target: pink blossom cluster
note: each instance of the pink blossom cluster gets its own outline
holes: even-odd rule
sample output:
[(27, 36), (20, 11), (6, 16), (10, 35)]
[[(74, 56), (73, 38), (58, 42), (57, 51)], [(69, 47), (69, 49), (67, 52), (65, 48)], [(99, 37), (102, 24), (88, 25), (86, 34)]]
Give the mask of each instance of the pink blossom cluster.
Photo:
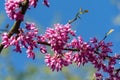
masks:
[[(25, 0), (6, 0), (5, 5), (5, 9), (8, 16), (11, 20), (23, 20), (24, 19), (24, 15), (21, 13), (21, 9), (22, 5)], [(29, 0), (29, 4), (28, 9), (32, 6), (34, 6), (34, 9), (37, 5), (38, 0)], [(49, 7), (49, 4), (48, 0), (44, 0), (43, 3), (45, 6)]]
[(38, 42), (47, 42), (49, 45), (50, 43), (51, 51), (53, 51), (54, 54), (52, 56), (50, 53), (46, 53), (48, 52), (45, 46), (41, 47), (40, 50), (41, 52), (45, 54), (45, 62), (47, 63), (47, 67), (48, 66), (53, 70), (51, 71), (58, 70), (56, 71), (63, 70), (61, 69), (65, 66), (69, 66), (67, 65), (72, 64), (72, 54), (71, 50), (70, 52), (64, 52), (63, 50), (67, 44), (67, 43), (70, 38), (70, 36), (75, 36), (75, 30), (74, 32), (71, 28), (71, 25), (69, 24), (64, 25), (60, 24), (54, 24), (54, 28), (48, 28), (45, 33), (44, 35), (38, 37)]
[[(37, 43), (41, 42), (39, 43), (47, 42), (47, 44), (49, 44), (51, 48), (51, 51), (55, 52), (54, 53), (54, 57), (51, 56), (48, 52), (45, 45), (41, 44), (40, 47), (40, 51), (45, 54), (45, 61), (50, 68), (54, 71), (55, 70), (59, 71), (60, 69), (61, 71), (63, 66), (69, 66), (67, 65), (72, 64), (72, 54), (71, 56), (72, 52), (71, 51), (69, 52), (63, 52), (64, 47), (66, 46), (69, 39), (70, 39), (70, 35), (73, 36), (75, 36), (75, 32), (71, 29), (71, 25), (69, 24), (64, 25), (60, 24), (56, 24), (55, 23), (54, 28), (48, 28), (45, 33), (44, 35), (39, 35), (39, 36), (37, 35), (38, 31), (36, 27), (35, 29), (35, 24), (31, 23), (26, 23), (26, 30), (20, 29), (19, 30), (19, 34), (15, 35), (13, 35), (13, 36), (9, 38), (7, 33), (3, 33), (2, 38), (2, 43), (4, 46), (4, 48), (7, 48), (9, 46), (13, 46), (17, 47), (13, 50), (17, 52), (22, 52), (21, 49), (22, 48), (26, 48), (27, 50), (28, 57), (30, 57), (34, 58), (35, 54), (34, 55), (33, 49), (38, 47)], [(55, 62), (52, 61), (55, 60)], [(57, 66), (55, 65), (58, 64)], [(64, 58), (63, 56), (64, 54)], [(58, 60), (56, 60), (57, 58)], [(59, 59), (58, 58), (59, 56)], [(59, 61), (60, 60), (62, 61)]]
[(34, 23), (28, 23), (27, 21), (26, 25), (26, 29), (19, 29), (19, 34), (14, 35), (9, 38), (7, 33), (3, 33), (2, 38), (2, 43), (4, 46), (4, 48), (6, 48), (10, 46), (15, 46), (15, 47), (14, 51), (22, 53), (20, 52), (22, 52), (22, 48), (26, 48), (27, 50), (26, 49), (27, 57), (32, 58), (34, 59), (35, 57), (35, 53), (33, 52), (34, 48), (35, 48), (39, 47), (37, 45), (36, 38), (37, 40), (38, 29), (36, 28)]
[[(76, 36), (75, 35), (74, 31), (70, 29), (70, 25), (70, 24), (63, 25), (65, 26), (59, 24), (55, 24), (54, 27), (56, 28), (48, 28), (45, 33), (42, 37), (42, 40), (49, 43), (53, 52), (53, 54), (47, 53), (47, 50), (45, 50), (47, 48), (43, 48), (44, 50), (42, 50), (48, 54), (45, 54), (45, 62), (46, 62), (48, 67), (50, 67), (52, 71), (57, 70), (57, 71), (62, 70), (62, 69), (64, 66), (68, 66), (69, 64), (76, 63), (78, 66), (83, 65), (90, 62), (91, 63), (93, 64), (97, 71), (95, 75), (97, 80), (105, 79), (103, 78), (103, 74), (97, 73), (102, 71), (108, 73), (109, 76), (108, 79), (113, 80), (119, 80), (120, 78), (120, 72), (115, 72), (115, 67), (114, 67), (116, 63), (117, 58), (120, 58), (120, 56), (107, 57), (112, 53), (112, 52), (111, 48), (112, 44), (111, 42), (107, 43), (104, 42), (104, 40), (98, 41), (95, 37), (90, 40), (89, 42), (85, 42), (80, 35), (78, 38), (74, 38), (70, 43), (67, 41), (70, 41), (70, 33), (72, 36)], [(108, 58), (108, 60), (106, 64), (106, 60), (105, 62), (106, 58)], [(69, 28), (65, 29), (68, 25), (69, 27)], [(64, 35), (61, 35), (62, 34)]]
[[(79, 50), (76, 54), (75, 52), (73, 59), (78, 66), (83, 65), (89, 62), (93, 64), (97, 71), (97, 72), (101, 72), (101, 73), (96, 73), (95, 75), (97, 80), (101, 80), (104, 79), (103, 74), (100, 74), (103, 72), (104, 72), (108, 73), (109, 77), (107, 78), (110, 80), (119, 80), (120, 78), (120, 72), (115, 72), (115, 67), (116, 61), (119, 56), (115, 56), (107, 58), (109, 57), (108, 56), (110, 55), (108, 54), (113, 52), (112, 51), (110, 48), (112, 45), (111, 41), (110, 43), (105, 43), (103, 40), (99, 41), (95, 38), (93, 38), (88, 42), (87, 43), (83, 41), (84, 40), (80, 37), (77, 38), (79, 39), (73, 39), (73, 42), (72, 40), (71, 44), (73, 48), (77, 48)], [(107, 59), (108, 58), (108, 61), (107, 64), (105, 60)]]
[(70, 40), (69, 34), (73, 36), (75, 36), (75, 32), (72, 30), (71, 29), (71, 25), (69, 24), (64, 25), (58, 24), (54, 24), (54, 29), (52, 28), (48, 28), (43, 36), (45, 37), (45, 41), (49, 43), (51, 47), (51, 49), (55, 52), (53, 53), (62, 54), (62, 51), (68, 40), (69, 38)]
[[(26, 0), (6, 0), (5, 5), (5, 9), (8, 16), (11, 20), (23, 20), (24, 16), (21, 12), (21, 10), (20, 10), (22, 6), (22, 3)], [(29, 0), (29, 9), (31, 5), (32, 6), (36, 7), (37, 3), (38, 0)]]
[[(96, 80), (101, 80), (105, 78), (102, 73), (104, 72), (108, 74), (109, 76), (106, 78), (109, 80), (119, 80), (120, 78), (120, 71), (116, 71), (115, 66), (117, 62), (117, 59), (120, 58), (120, 55), (110, 56), (108, 55), (113, 55), (112, 52), (111, 48), (112, 44), (111, 42), (106, 43), (104, 40), (98, 41), (95, 37), (90, 39), (90, 41), (86, 42), (83, 40), (81, 36), (76, 37), (75, 32), (75, 31), (71, 29), (71, 25), (69, 24), (64, 25), (60, 24), (55, 24), (53, 28), (47, 28), (45, 34), (41, 35), (37, 35), (38, 33), (38, 29), (36, 28), (34, 23), (26, 23), (26, 29), (19, 29), (19, 34), (13, 36), (9, 38), (7, 33), (4, 33), (2, 36), (2, 43), (4, 46), (4, 48), (7, 48), (9, 46), (13, 46), (17, 47), (13, 50), (17, 52), (22, 52), (21, 50), (22, 48), (26, 48), (27, 49), (26, 52), (28, 57), (33, 59), (35, 58), (35, 54), (33, 50), (36, 48), (39, 48), (41, 52), (42, 53), (43, 53), (45, 57), (45, 61), (48, 67), (53, 71), (61, 71), (63, 67), (69, 66), (70, 64), (75, 63), (76, 63), (77, 66), (85, 65), (85, 64), (89, 63), (93, 64), (94, 68), (96, 68), (96, 72), (95, 74)], [(45, 47), (50, 46), (51, 50), (54, 53), (50, 53), (48, 49)], [(74, 37), (72, 40), (71, 37)]]
[[(13, 50), (21, 53), (23, 48), (27, 49), (26, 50), (27, 56), (29, 58), (35, 59), (35, 54), (34, 49), (38, 48), (40, 51), (40, 52), (44, 54), (45, 58), (45, 62), (49, 68), (53, 71), (61, 71), (63, 67), (66, 67), (74, 63), (79, 67), (82, 65), (84, 66), (85, 64), (90, 63), (93, 65), (96, 70), (96, 72), (94, 75), (96, 78), (96, 80), (104, 80), (106, 77), (106, 80), (120, 80), (120, 70), (117, 70), (116, 67), (118, 60), (120, 60), (120, 55), (116, 55), (112, 54), (112, 51), (110, 47), (112, 46), (112, 43), (110, 42), (107, 43), (103, 40), (98, 41), (95, 37), (90, 39), (90, 41), (86, 42), (83, 40), (81, 36), (76, 37), (75, 31), (71, 29), (71, 25), (67, 23), (66, 25), (59, 24), (54, 24), (54, 27), (52, 28), (47, 28), (46, 32), (42, 35), (38, 35), (38, 30), (35, 25), (36, 24), (32, 23), (27, 22), (24, 29), (20, 28), (19, 27), (18, 34), (14, 34), (14, 35), (10, 37), (8, 33), (3, 33), (2, 36), (2, 43), (0, 44), (4, 45), (4, 48), (6, 48), (10, 46), (14, 46), (15, 47)], [(24, 4), (23, 4), (25, 0), (6, 0), (5, 5), (5, 9), (8, 16), (11, 20), (19, 20), (23, 21), (24, 19), (24, 14), (21, 13), (21, 8), (22, 8)], [(29, 2), (28, 8), (29, 10), (32, 5), (35, 8), (37, 5), (38, 0), (28, 0)], [(43, 0), (43, 4), (48, 7), (50, 6), (48, 0)], [(47, 46), (49, 46), (52, 52), (51, 54), (47, 48)], [(103, 76), (105, 72), (106, 74), (107, 72), (107, 77), (105, 76)], [(74, 37), (72, 40), (71, 37)]]
[(23, 20), (23, 14), (21, 14), (19, 9), (20, 7), (20, 3), (24, 1), (25, 0), (6, 0), (5, 7), (6, 12), (8, 16), (11, 20), (15, 20), (13, 19), (18, 20)]
[(45, 62), (46, 62), (48, 67), (50, 67), (52, 71), (57, 70), (55, 71), (63, 70), (61, 69), (65, 66), (69, 66), (67, 65), (72, 64), (72, 57), (71, 52), (67, 52), (62, 55), (63, 54), (56, 54), (56, 53), (51, 56), (50, 54), (46, 54), (45, 57)]

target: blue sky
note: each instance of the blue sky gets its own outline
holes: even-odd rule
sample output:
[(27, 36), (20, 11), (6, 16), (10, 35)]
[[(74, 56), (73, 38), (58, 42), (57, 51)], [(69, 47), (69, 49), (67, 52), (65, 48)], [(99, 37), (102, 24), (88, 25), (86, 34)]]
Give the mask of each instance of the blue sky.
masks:
[[(109, 31), (112, 27), (115, 31), (105, 40), (113, 42), (113, 52), (116, 53), (120, 52), (120, 25), (114, 23), (116, 16), (120, 14), (120, 9), (117, 8), (117, 6), (112, 4), (111, 0), (49, 0), (50, 4), (50, 8), (48, 8), (42, 4), (42, 0), (39, 0), (39, 2), (36, 8), (32, 8), (29, 10), (27, 12), (25, 16), (25, 21), (32, 21), (36, 23), (38, 25), (39, 29), (42, 33), (45, 31), (46, 27), (52, 27), (53, 24), (56, 23), (66, 24), (68, 21), (69, 20), (73, 19), (75, 15), (79, 10), (81, 8), (89, 10), (89, 13), (80, 16), (82, 17), (76, 21), (72, 24), (74, 30), (76, 30), (77, 34), (77, 35), (81, 35), (85, 41), (87, 41), (92, 37), (96, 36), (99, 40), (103, 38), (105, 33)], [(24, 54), (17, 54), (13, 52), (10, 52), (10, 53), (12, 57), (13, 63), (16, 67), (17, 68), (22, 70), (23, 69), (25, 64), (28, 63), (33, 62), (31, 63), (40, 64), (37, 62), (41, 62), (44, 63), (42, 61), (27, 59), (25, 52), (22, 53)], [(1, 24), (0, 22), (0, 24), (1, 28), (5, 26), (5, 24), (9, 23), (12, 27), (12, 25), (14, 21), (11, 21), (6, 15), (4, 8), (3, 0), (0, 0), (0, 14), (5, 16), (4, 17)], [(118, 1), (120, 0), (116, 0)], [(3, 13), (5, 14), (2, 14)]]

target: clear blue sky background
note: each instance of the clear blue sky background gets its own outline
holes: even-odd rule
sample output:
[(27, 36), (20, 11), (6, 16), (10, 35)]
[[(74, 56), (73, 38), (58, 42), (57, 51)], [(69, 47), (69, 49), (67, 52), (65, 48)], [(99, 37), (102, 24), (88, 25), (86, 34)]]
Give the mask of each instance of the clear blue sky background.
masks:
[[(72, 25), (74, 30), (76, 30), (77, 34), (77, 35), (81, 35), (85, 41), (87, 41), (92, 37), (96, 36), (98, 39), (102, 39), (104, 37), (105, 33), (109, 31), (112, 28), (116, 30), (105, 40), (113, 42), (113, 52), (116, 53), (120, 53), (120, 25), (117, 25), (113, 23), (116, 16), (117, 15), (120, 13), (120, 11), (116, 6), (112, 4), (111, 0), (49, 0), (50, 4), (50, 8), (45, 7), (47, 6), (42, 5), (42, 0), (39, 0), (39, 2), (36, 9), (32, 8), (26, 12), (28, 13), (25, 16), (25, 21), (31, 21), (35, 22), (38, 26), (40, 31), (44, 32), (47, 26), (48, 27), (53, 27), (51, 26), (55, 23), (67, 24), (68, 20), (73, 19), (75, 15), (79, 10), (81, 8), (89, 10), (89, 13), (82, 15), (81, 14), (81, 19), (79, 19), (75, 22)], [(43, 60), (35, 60), (27, 59), (25, 52), (23, 52), (23, 54), (14, 53), (11, 49), (11, 52), (10, 52), (13, 62), (17, 69), (22, 70), (24, 70), (24, 66), (27, 62), (27, 64), (31, 62), (32, 63), (39, 64), (43, 63), (44, 64)], [(0, 28), (3, 28), (8, 22), (12, 27), (13, 21), (9, 20), (7, 16), (6, 15), (4, 8), (4, 0), (1, 0), (0, 3), (0, 15), (2, 15), (5, 17), (1, 18), (0, 20), (2, 19), (3, 22), (0, 22)], [(3, 58), (2, 60), (4, 60)], [(3, 13), (5, 14), (2, 14)]]

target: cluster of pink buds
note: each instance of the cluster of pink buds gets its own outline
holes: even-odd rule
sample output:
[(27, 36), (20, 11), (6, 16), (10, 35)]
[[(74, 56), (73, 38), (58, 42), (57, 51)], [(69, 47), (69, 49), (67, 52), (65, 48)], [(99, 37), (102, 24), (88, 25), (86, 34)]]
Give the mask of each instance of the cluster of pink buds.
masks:
[[(8, 16), (11, 20), (23, 20), (24, 16), (21, 12), (21, 9), (22, 5), (25, 5), (23, 4), (25, 0), (6, 0), (5, 5), (5, 9)], [(36, 7), (38, 0), (29, 0), (29, 8), (28, 9), (32, 6)]]
[[(120, 80), (120, 69), (116, 69), (116, 67), (115, 66), (118, 61), (116, 60), (120, 60), (120, 55), (114, 55), (112, 53), (112, 51), (110, 47), (112, 46), (112, 42), (106, 43), (103, 38), (103, 40), (99, 41), (95, 37), (91, 39), (87, 42), (84, 41), (81, 36), (76, 37), (75, 31), (71, 29), (71, 25), (68, 23), (65, 25), (59, 24), (54, 24), (54, 28), (47, 28), (46, 32), (42, 35), (38, 35), (38, 29), (36, 28), (34, 23), (29, 23), (28, 21), (25, 25), (25, 29), (19, 28), (18, 30), (18, 34), (15, 34), (10, 37), (8, 33), (3, 33), (2, 36), (2, 43), (0, 44), (4, 45), (4, 48), (6, 48), (10, 46), (14, 46), (16, 48), (12, 49), (17, 52), (22, 52), (22, 48), (24, 48), (26, 49), (27, 57), (30, 58), (35, 59), (35, 54), (34, 50), (35, 48), (39, 48), (40, 52), (44, 54), (45, 58), (45, 61), (48, 67), (53, 71), (61, 71), (64, 66), (68, 66), (73, 63), (74, 63), (78, 66), (84, 65), (88, 63), (91, 63), (94, 67), (96, 69), (96, 73), (94, 75), (96, 78), (96, 80), (104, 80), (105, 77), (108, 80)], [(29, 3), (27, 7), (29, 10), (32, 5), (35, 8), (37, 5), (38, 0), (6, 0), (5, 5), (5, 9), (8, 16), (11, 20), (19, 20), (23, 21), (24, 17), (24, 15), (21, 11), (24, 5), (24, 2), (27, 1)], [(43, 0), (43, 4), (48, 7), (49, 7), (49, 3), (48, 0)], [(47, 52), (50, 51), (46, 49), (48, 45), (53, 53)], [(101, 73), (106, 72), (108, 76), (106, 77), (102, 76), (105, 75)], [(71, 37), (74, 37), (72, 40)], [(113, 55), (114, 56), (111, 56), (109, 55)]]
[(49, 44), (51, 48), (51, 52), (52, 50), (54, 54), (52, 56), (50, 53), (46, 53), (48, 52), (45, 46), (42, 46), (40, 49), (41, 53), (44, 53), (45, 55), (45, 62), (48, 64), (46, 65), (52, 69), (52, 71), (57, 70), (57, 71), (62, 70), (62, 68), (65, 66), (69, 66), (67, 65), (72, 64), (72, 54), (71, 50), (70, 52), (64, 52), (63, 50), (67, 44), (69, 39), (70, 39), (70, 36), (75, 36), (75, 30), (74, 32), (71, 28), (71, 25), (69, 24), (64, 25), (60, 24), (54, 24), (54, 28), (48, 28), (45, 33), (44, 35), (38, 36), (38, 42), (42, 43), (47, 42), (46, 44)]
[[(34, 48), (39, 48), (42, 54), (43, 53), (45, 56), (45, 61), (48, 67), (53, 71), (61, 71), (64, 66), (68, 66), (73, 63), (76, 63), (78, 67), (79, 66), (89, 63), (93, 64), (94, 68), (96, 68), (97, 72), (95, 74), (96, 79), (99, 80), (104, 79), (104, 78), (103, 74), (100, 73), (105, 72), (109, 75), (107, 78), (107, 79), (112, 80), (119, 80), (120, 78), (120, 70), (116, 71), (115, 72), (115, 67), (118, 57), (120, 60), (120, 55), (110, 56), (108, 55), (113, 53), (112, 52), (111, 48), (112, 44), (111, 42), (107, 43), (104, 40), (98, 41), (95, 37), (91, 39), (90, 40), (89, 42), (85, 42), (80, 35), (77, 39), (75, 33), (75, 31), (71, 29), (71, 25), (69, 24), (64, 25), (60, 24), (54, 24), (54, 28), (47, 28), (46, 32), (42, 35), (38, 35), (38, 29), (36, 28), (34, 23), (26, 23), (26, 25), (25, 29), (19, 29), (19, 34), (13, 36), (9, 38), (7, 33), (3, 33), (2, 38), (2, 43), (4, 46), (4, 48), (7, 48), (9, 46), (15, 46), (15, 47), (14, 51), (18, 52), (22, 52), (21, 48), (25, 48), (27, 49), (26, 52), (28, 57), (34, 59), (35, 57)], [(49, 53), (46, 47), (46, 46), (50, 46), (51, 50), (54, 53)], [(70, 36), (71, 37), (75, 37), (71, 40)], [(40, 46), (37, 45), (39, 44)]]
[(69, 38), (70, 40), (69, 34), (73, 36), (75, 36), (75, 32), (72, 30), (71, 29), (71, 25), (69, 24), (63, 25), (59, 24), (55, 24), (54, 27), (56, 28), (52, 29), (54, 28), (48, 28), (43, 36), (45, 37), (45, 41), (49, 43), (51, 47), (51, 49), (55, 52), (53, 53), (62, 54), (62, 51), (68, 40)]
[(25, 0), (6, 0), (5, 7), (6, 12), (9, 18), (13, 20), (23, 20), (23, 14), (20, 13), (20, 4)]
[(46, 54), (45, 57), (45, 62), (46, 62), (48, 67), (50, 67), (52, 71), (57, 70), (55, 71), (63, 70), (61, 69), (65, 66), (69, 66), (67, 65), (72, 64), (72, 52), (67, 52), (63, 54), (54, 54), (51, 56), (50, 54)]
[[(101, 80), (105, 78), (104, 77), (103, 74), (100, 73), (106, 72), (109, 76), (106, 78), (109, 80), (119, 80), (120, 78), (120, 71), (116, 72), (115, 69), (116, 62), (119, 57), (120, 59), (120, 55), (116, 56), (116, 55), (111, 57), (110, 55), (109, 57), (109, 53), (112, 53), (112, 50), (109, 48), (113, 45), (112, 44), (111, 42), (107, 43), (106, 44), (103, 40), (99, 41), (95, 38), (93, 38), (88, 42), (84, 42), (82, 38), (80, 37), (77, 38), (79, 39), (73, 39), (71, 43), (68, 45), (72, 45), (70, 47), (74, 48), (72, 49), (77, 49), (73, 56), (73, 60), (75, 64), (76, 63), (78, 66), (83, 65), (90, 62), (92, 64), (93, 64), (94, 67), (97, 71), (95, 75), (95, 76), (97, 80)], [(108, 62), (105, 60), (108, 59)]]
[(34, 23), (28, 23), (27, 21), (26, 25), (26, 29), (19, 29), (19, 34), (14, 35), (9, 38), (8, 39), (8, 34), (7, 33), (3, 33), (2, 38), (2, 43), (4, 46), (4, 48), (6, 48), (10, 46), (15, 46), (15, 47), (14, 51), (22, 53), (20, 52), (22, 52), (22, 48), (26, 48), (27, 49), (26, 52), (29, 58), (30, 57), (34, 59), (35, 57), (35, 53), (33, 52), (34, 48), (37, 48), (37, 43), (36, 38), (37, 40), (38, 29), (36, 28)]
[[(111, 76), (113, 80), (117, 80), (117, 78), (120, 78), (119, 73), (120, 75), (120, 72), (115, 72), (115, 68), (114, 66), (116, 63), (117, 58), (120, 58), (120, 56), (112, 56), (114, 57), (109, 56), (109, 53), (112, 53), (112, 51), (110, 47), (112, 46), (112, 44), (111, 42), (107, 43), (104, 42), (104, 40), (98, 41), (95, 37), (91, 39), (90, 40), (89, 42), (85, 42), (80, 35), (78, 38), (74, 38), (70, 43), (70, 35), (75, 36), (75, 35), (74, 31), (69, 27), (71, 27), (70, 24), (63, 25), (59, 24), (55, 24), (54, 27), (56, 28), (48, 28), (43, 36), (39, 36), (38, 43), (39, 41), (43, 42), (47, 42), (47, 44), (45, 44), (50, 46), (52, 51), (53, 51), (53, 54), (47, 53), (48, 51), (47, 52), (45, 45), (42, 49), (41, 47), (41, 52), (45, 54), (45, 61), (52, 71), (57, 70), (55, 71), (63, 70), (61, 69), (65, 66), (71, 65), (69, 64), (76, 63), (78, 66), (83, 65), (89, 63), (93, 64), (97, 71), (96, 73), (95, 75), (97, 80), (104, 79), (102, 74), (97, 72), (101, 72), (102, 71), (108, 73), (109, 77), (106, 79), (111, 79)], [(108, 63), (105, 62), (106, 58), (108, 58)]]
[[(8, 16), (11, 20), (23, 20), (24, 18), (24, 16), (21, 12), (21, 7), (25, 4), (22, 4), (26, 1), (24, 0), (6, 0), (5, 5), (5, 9)], [(38, 0), (29, 0), (29, 4), (28, 9), (32, 6), (34, 6), (34, 9), (37, 5)], [(49, 3), (48, 0), (44, 0), (43, 3), (45, 6), (49, 7)]]

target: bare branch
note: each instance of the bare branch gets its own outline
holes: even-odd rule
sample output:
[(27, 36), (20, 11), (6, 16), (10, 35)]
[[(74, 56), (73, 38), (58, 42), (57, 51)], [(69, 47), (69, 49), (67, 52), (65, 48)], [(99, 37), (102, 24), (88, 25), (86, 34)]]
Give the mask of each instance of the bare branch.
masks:
[(70, 24), (74, 22), (81, 17), (79, 15), (83, 14), (88, 13), (88, 10), (84, 10), (84, 12), (81, 7), (79, 11), (78, 11), (73, 19), (68, 21), (69, 25)]

